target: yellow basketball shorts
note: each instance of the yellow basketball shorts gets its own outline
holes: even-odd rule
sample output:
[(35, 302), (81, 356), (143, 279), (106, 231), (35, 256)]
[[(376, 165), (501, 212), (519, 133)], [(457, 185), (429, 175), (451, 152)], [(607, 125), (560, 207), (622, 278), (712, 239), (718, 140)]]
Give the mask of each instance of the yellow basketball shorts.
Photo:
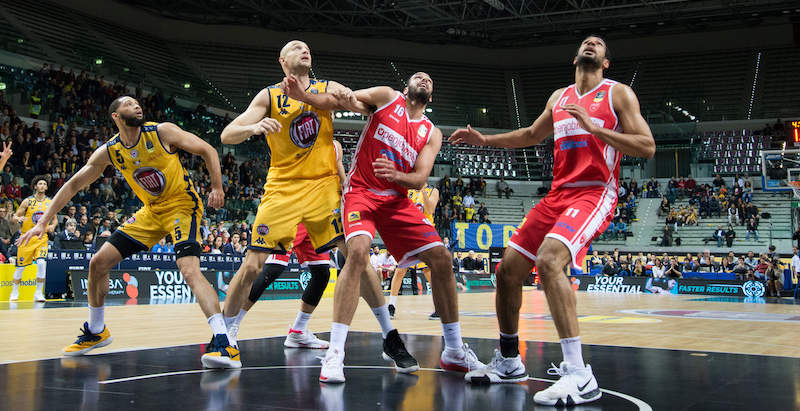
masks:
[(33, 238), (28, 244), (19, 246), (17, 250), (17, 256), (15, 264), (18, 267), (23, 267), (34, 263), (38, 259), (47, 259), (48, 248), (47, 235), (45, 234), (39, 239)]
[(313, 180), (288, 180), (268, 181), (255, 218), (249, 249), (274, 253), (285, 253), (291, 250), (299, 222), (304, 224), (316, 252), (321, 253), (335, 246), (336, 241), (344, 238), (340, 209), (341, 201), (341, 187), (337, 174)]
[(117, 231), (140, 246), (142, 251), (151, 249), (157, 242), (168, 234), (171, 235), (177, 251), (179, 245), (192, 243), (202, 245), (202, 236), (199, 228), (202, 220), (204, 210), (200, 202), (183, 201), (179, 203), (172, 204), (168, 207), (161, 206), (157, 211), (147, 206), (142, 208), (120, 226)]

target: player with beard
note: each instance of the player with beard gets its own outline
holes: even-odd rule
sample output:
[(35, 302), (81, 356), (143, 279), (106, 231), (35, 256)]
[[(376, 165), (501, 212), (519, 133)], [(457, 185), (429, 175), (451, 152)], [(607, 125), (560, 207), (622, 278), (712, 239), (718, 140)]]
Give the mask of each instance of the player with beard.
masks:
[(419, 71), (409, 78), (407, 87), (402, 94), (388, 87), (375, 87), (350, 94), (336, 93), (350, 110), (371, 114), (361, 135), (345, 185), (342, 203), (348, 255), (343, 269), (338, 277), (334, 297), (334, 315), (329, 346), (320, 374), (320, 381), (330, 383), (345, 382), (343, 370), (345, 340), (358, 303), (358, 291), (368, 285), (360, 282), (362, 267), (368, 263), (369, 249), (377, 228), (390, 254), (396, 257), (401, 268), (424, 262), (432, 269), (432, 275), (434, 304), (441, 317), (446, 348), (441, 356), (440, 364), (444, 369), (463, 372), (483, 366), (462, 339), (458, 318), (457, 295), (450, 254), (443, 244), (432, 224), (407, 196), (408, 188), (421, 189), (425, 184), (441, 146), (442, 134), (424, 114), (425, 107), (431, 99), (433, 82), (428, 74)]
[(208, 197), (208, 206), (217, 208), (225, 204), (218, 153), (213, 147), (198, 137), (171, 123), (144, 122), (142, 110), (137, 100), (127, 95), (114, 99), (109, 108), (109, 113), (120, 132), (95, 151), (84, 166), (63, 185), (35, 226), (18, 240), (18, 244), (23, 245), (42, 237), (48, 223), (78, 191), (83, 189), (100, 177), (108, 165), (113, 165), (124, 177), (144, 206), (114, 232), (90, 261), (88, 285), (89, 318), (76, 342), (64, 349), (64, 354), (70, 356), (82, 355), (91, 350), (111, 344), (112, 338), (104, 320), (104, 302), (109, 290), (109, 271), (125, 258), (137, 252), (150, 250), (159, 240), (169, 233), (174, 239), (177, 265), (196, 298), (211, 327), (215, 342), (201, 358), (203, 365), (210, 368), (241, 368), (238, 348), (229, 343), (225, 323), (220, 311), (217, 293), (200, 271), (201, 236), (198, 224), (203, 215), (203, 204), (178, 156), (178, 149), (203, 157), (211, 178), (211, 191)]
[[(19, 293), (19, 288), (24, 270), (29, 265), (35, 262), (37, 271), (37, 287), (33, 297), (35, 302), (45, 302), (44, 289), (46, 277), (46, 268), (48, 248), (48, 240), (47, 236), (42, 237), (23, 246), (18, 247), (17, 251), (16, 266), (13, 276), (13, 283), (10, 301), (18, 301)], [(34, 194), (21, 202), (14, 218), (21, 226), (20, 233), (24, 234), (36, 225), (41, 217), (50, 206), (51, 200), (46, 194), (48, 186), (47, 180), (42, 176), (38, 176), (33, 179)], [(47, 232), (52, 234), (56, 226), (57, 221), (55, 217), (47, 225)]]
[(564, 270), (569, 265), (579, 270), (589, 245), (594, 238), (602, 233), (611, 221), (617, 200), (620, 160), (623, 155), (652, 158), (655, 152), (655, 143), (648, 125), (641, 115), (637, 97), (629, 86), (603, 78), (603, 72), (610, 64), (606, 42), (598, 36), (590, 36), (582, 41), (573, 62), (575, 66), (575, 84), (555, 91), (549, 98), (544, 111), (531, 126), (507, 133), (495, 135), (484, 135), (470, 127), (455, 131), (449, 139), (453, 143), (510, 148), (527, 147), (539, 144), (552, 133), (555, 140), (552, 190), (527, 215), (521, 226), (511, 238), (497, 273), (496, 308), (500, 331), (500, 349), (486, 368), (468, 373), (465, 378), (472, 383), (495, 383), (523, 381), (528, 379), (518, 350), (518, 326), (523, 283), (535, 263), (560, 340), (563, 356), (560, 366), (551, 368), (548, 373), (561, 377), (556, 383), (534, 395), (534, 402), (545, 405), (571, 405), (593, 401), (601, 397), (601, 393), (590, 366), (583, 362), (575, 296)]
[[(230, 330), (239, 315), (244, 315), (242, 307), (251, 291), (253, 284), (269, 254), (290, 252), (299, 223), (304, 225), (316, 253), (323, 253), (335, 246), (344, 249), (344, 235), (341, 218), (341, 183), (337, 173), (337, 164), (333, 141), (333, 119), (332, 110), (344, 108), (333, 93), (352, 94), (350, 90), (336, 82), (309, 78), (312, 59), (310, 49), (306, 43), (294, 39), (282, 48), (278, 60), (285, 75), (283, 81), (261, 90), (251, 102), (250, 106), (223, 130), (221, 138), (224, 144), (239, 144), (254, 135), (265, 135), (271, 155), (269, 171), (253, 226), (251, 241), (243, 262), (230, 284), (224, 308), (225, 319)], [(364, 262), (357, 271), (370, 286), (363, 288), (365, 298), (379, 323), (384, 337), (384, 355), (392, 359), (400, 370), (418, 366), (416, 360), (408, 354), (401, 339), (391, 323), (389, 312), (377, 276), (368, 272)]]

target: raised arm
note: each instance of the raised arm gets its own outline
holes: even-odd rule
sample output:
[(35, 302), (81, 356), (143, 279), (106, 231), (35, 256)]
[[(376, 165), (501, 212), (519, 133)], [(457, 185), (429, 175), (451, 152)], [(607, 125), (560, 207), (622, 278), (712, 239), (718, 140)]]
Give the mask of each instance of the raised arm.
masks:
[(280, 131), (281, 125), (277, 120), (267, 117), (270, 103), (269, 92), (267, 88), (263, 89), (255, 96), (246, 110), (230, 123), (226, 126), (221, 135), (221, 140), (223, 144), (238, 144), (246, 140), (253, 135), (266, 135)]
[(1, 153), (0, 151), (0, 172), (2, 172), (8, 160), (14, 152), (11, 149), (11, 143), (10, 141), (6, 143), (3, 143), (3, 149)]
[(184, 130), (172, 123), (159, 123), (158, 128), (159, 136), (169, 147), (181, 149), (193, 154), (201, 156), (204, 160), (206, 167), (210, 174), (212, 191), (208, 194), (208, 204), (210, 207), (219, 208), (224, 204), (224, 194), (222, 184), (221, 169), (217, 151), (209, 144), (195, 135)]
[(455, 144), (461, 143), (479, 146), (490, 146), (508, 148), (516, 148), (529, 147), (540, 143), (553, 133), (552, 108), (555, 105), (563, 90), (562, 88), (552, 93), (543, 111), (540, 115), (530, 126), (505, 133), (493, 135), (484, 135), (478, 131), (473, 129), (468, 125), (466, 129), (459, 129), (452, 133), (449, 138), (449, 142)]
[(383, 178), (407, 188), (420, 190), (424, 187), (432, 169), (436, 156), (441, 148), (442, 134), (438, 128), (434, 128), (430, 137), (427, 143), (420, 151), (417, 157), (413, 170), (409, 173), (405, 173), (398, 170), (394, 167), (394, 163), (384, 156), (373, 161), (373, 167), (375, 175), (380, 178)]
[(615, 84), (612, 89), (612, 102), (623, 132), (619, 132), (598, 126), (593, 123), (585, 109), (577, 105), (571, 104), (563, 107), (567, 112), (577, 119), (582, 128), (605, 142), (624, 154), (635, 157), (652, 158), (655, 153), (655, 144), (651, 130), (641, 114), (639, 102), (634, 92), (629, 86), (622, 84)]
[(100, 177), (107, 166), (112, 164), (110, 158), (106, 145), (104, 144), (96, 149), (84, 166), (73, 175), (58, 191), (45, 212), (40, 218), (38, 222), (35, 226), (16, 241), (16, 245), (25, 244), (35, 236), (39, 238), (46, 232), (48, 226), (56, 216), (59, 211), (62, 210), (69, 200), (73, 198), (77, 192), (85, 188)]

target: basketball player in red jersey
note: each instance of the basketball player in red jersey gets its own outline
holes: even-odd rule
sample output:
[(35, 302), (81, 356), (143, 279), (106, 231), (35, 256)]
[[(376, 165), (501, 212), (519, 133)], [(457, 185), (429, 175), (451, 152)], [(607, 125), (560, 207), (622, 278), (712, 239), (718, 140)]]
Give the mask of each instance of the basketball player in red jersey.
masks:
[[(334, 314), (329, 348), (323, 361), (320, 377), (321, 382), (344, 382), (343, 366), (344, 346), (349, 326), (357, 306), (360, 286), (360, 274), (368, 260), (368, 254), (376, 228), (380, 233), (390, 254), (398, 260), (398, 266), (402, 268), (424, 262), (432, 269), (433, 297), (435, 306), (441, 317), (446, 347), (441, 356), (440, 364), (444, 369), (464, 372), (484, 366), (462, 340), (458, 318), (457, 295), (451, 257), (432, 224), (406, 195), (409, 188), (420, 189), (425, 185), (441, 145), (442, 134), (424, 114), (427, 103), (431, 100), (433, 82), (428, 74), (420, 72), (410, 77), (407, 88), (401, 93), (388, 87), (375, 87), (353, 93), (353, 110), (371, 113), (357, 146), (353, 162), (345, 183), (342, 213), (348, 251), (346, 263), (338, 278), (334, 296)], [(406, 372), (419, 368), (415, 365)]]
[(530, 211), (520, 227), (510, 240), (497, 275), (496, 308), (500, 331), (500, 349), (486, 368), (467, 374), (465, 378), (472, 383), (516, 382), (528, 379), (518, 351), (518, 325), (523, 283), (535, 263), (559, 335), (564, 358), (559, 367), (552, 368), (549, 373), (561, 377), (552, 387), (534, 394), (534, 402), (544, 405), (568, 405), (584, 403), (600, 398), (601, 392), (589, 366), (582, 359), (575, 294), (565, 273), (566, 265), (579, 269), (591, 241), (605, 230), (612, 218), (617, 199), (620, 158), (624, 155), (652, 158), (655, 152), (655, 143), (648, 125), (641, 115), (637, 97), (629, 86), (603, 78), (603, 72), (610, 65), (605, 41), (598, 36), (588, 36), (580, 45), (573, 62), (575, 66), (575, 84), (555, 91), (550, 97), (543, 113), (529, 127), (497, 135), (483, 135), (469, 127), (455, 131), (448, 141), (455, 143), (513, 148), (530, 146), (541, 143), (550, 134), (555, 135), (552, 191)]

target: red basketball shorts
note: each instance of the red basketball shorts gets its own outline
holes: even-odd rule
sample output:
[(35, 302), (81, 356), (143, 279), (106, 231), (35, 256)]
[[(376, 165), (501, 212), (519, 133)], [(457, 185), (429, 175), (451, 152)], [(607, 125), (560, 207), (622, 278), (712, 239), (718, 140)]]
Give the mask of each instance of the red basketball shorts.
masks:
[(389, 252), (396, 259), (399, 268), (406, 268), (421, 262), (417, 256), (421, 252), (443, 244), (432, 222), (428, 220), (416, 206), (406, 196), (383, 196), (364, 190), (352, 190), (343, 195), (343, 212), (342, 216), (346, 240), (359, 235), (366, 235), (374, 239), (374, 234), (377, 228)]
[(565, 244), (571, 253), (573, 269), (582, 269), (582, 263), (591, 241), (603, 232), (613, 218), (613, 214), (617, 201), (617, 191), (614, 187), (591, 186), (587, 187), (578, 187), (562, 188), (552, 191), (530, 210), (520, 227), (511, 238), (508, 245), (535, 263), (538, 250), (545, 238), (553, 238)]
[[(307, 231), (302, 223), (298, 225), (296, 236), (293, 242), (292, 250), (296, 255), (301, 266), (305, 267), (309, 265), (329, 265), (330, 260), (327, 252), (322, 254), (317, 254), (312, 244)], [(281, 254), (272, 253), (266, 261), (266, 264), (278, 264), (287, 266), (289, 262), (291, 253)]]

